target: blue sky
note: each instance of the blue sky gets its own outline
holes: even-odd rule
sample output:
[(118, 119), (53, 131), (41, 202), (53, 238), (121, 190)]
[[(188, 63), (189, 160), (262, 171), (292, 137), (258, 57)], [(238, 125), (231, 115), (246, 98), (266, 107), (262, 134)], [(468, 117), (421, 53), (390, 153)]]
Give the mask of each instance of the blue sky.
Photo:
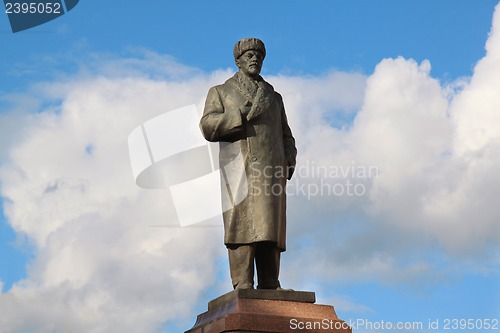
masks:
[[(116, 172), (114, 161), (123, 161), (120, 148), (132, 128), (163, 111), (193, 103), (200, 105), (208, 87), (221, 82), (233, 72), (232, 46), (240, 37), (257, 36), (266, 42), (267, 53), (262, 74), (283, 94), (294, 132), (301, 140), (302, 163), (318, 159), (324, 163), (341, 164), (354, 159), (380, 167), (381, 177), (367, 181), (370, 194), (361, 198), (290, 198), (290, 238), (284, 257), (282, 279), (286, 287), (316, 291), (319, 303), (331, 303), (343, 320), (363, 318), (374, 321), (420, 321), (471, 318), (500, 318), (498, 209), (494, 203), (499, 196), (499, 179), (493, 171), (498, 164), (498, 118), (494, 113), (496, 80), (487, 76), (499, 68), (492, 37), (488, 56), (485, 50), (497, 1), (482, 0), (398, 1), (256, 1), (247, 4), (224, 1), (145, 1), (141, 3), (126, 1), (81, 1), (72, 11), (51, 22), (13, 35), (6, 15), (0, 15), (1, 62), (0, 67), (0, 127), (1, 196), (5, 213), (0, 222), (0, 309), (12, 309), (0, 322), (10, 333), (25, 332), (37, 326), (44, 332), (105, 332), (129, 315), (126, 309), (157, 307), (138, 321), (144, 332), (172, 332), (188, 329), (209, 300), (229, 290), (230, 285), (219, 228), (169, 229), (151, 234), (151, 228), (132, 219), (168, 220), (170, 211), (161, 205), (169, 196), (116, 185), (129, 182), (132, 177), (127, 162)], [(45, 316), (54, 322), (44, 323), (42, 305), (46, 299), (74, 300)], [(164, 299), (141, 298), (148, 286), (169, 290)], [(36, 190), (49, 184), (61, 189), (60, 197), (38, 196)], [(186, 261), (203, 250), (198, 268), (174, 259), (177, 247)], [(96, 153), (75, 155), (81, 145), (87, 147), (92, 141)], [(33, 305), (27, 310), (10, 305), (13, 298)], [(200, 242), (186, 247), (187, 236)], [(98, 251), (111, 248), (112, 254), (99, 255)], [(95, 314), (101, 310), (110, 315), (102, 318)], [(131, 239), (137, 243), (130, 250), (126, 246)], [(115, 284), (107, 282), (107, 277), (118, 277)], [(145, 105), (140, 95), (152, 97)], [(58, 321), (62, 310), (68, 321)], [(113, 192), (105, 187), (110, 184), (118, 188)], [(99, 133), (104, 123), (109, 129)]]
[[(271, 55), (266, 62), (267, 73), (318, 74), (334, 68), (371, 73), (375, 65), (383, 58), (401, 56), (422, 60), (431, 59), (433, 67), (433, 75), (442, 78), (469, 75), (474, 64), (483, 54), (495, 1), (381, 1), (317, 1), (312, 6), (299, 1), (266, 3), (262, 1), (254, 2), (255, 9), (240, 7), (229, 1), (220, 1), (216, 4), (197, 1), (182, 4), (174, 2), (151, 1), (139, 7), (133, 2), (123, 1), (102, 4), (97, 8), (90, 2), (79, 3), (78, 14), (69, 12), (67, 16), (21, 34), (12, 34), (5, 15), (1, 22), (3, 44), (2, 65), (7, 73), (13, 70), (12, 65), (35, 66), (46, 56), (59, 56), (61, 62), (75, 60), (64, 58), (68, 53), (82, 55), (87, 51), (121, 54), (135, 47), (147, 48), (163, 54), (169, 54), (185, 64), (205, 70), (212, 70), (231, 66), (232, 58), (226, 51), (242, 36), (257, 35), (266, 40)], [(248, 15), (249, 20), (242, 19)]]

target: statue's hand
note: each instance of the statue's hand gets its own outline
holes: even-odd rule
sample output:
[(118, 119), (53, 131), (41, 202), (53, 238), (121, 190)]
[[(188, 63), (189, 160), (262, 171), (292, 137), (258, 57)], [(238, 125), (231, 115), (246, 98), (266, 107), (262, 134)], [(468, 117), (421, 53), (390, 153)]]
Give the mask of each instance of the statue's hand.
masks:
[(246, 116), (250, 111), (252, 106), (252, 103), (250, 101), (246, 100), (244, 104), (240, 107), (240, 112), (241, 110), (242, 115)]

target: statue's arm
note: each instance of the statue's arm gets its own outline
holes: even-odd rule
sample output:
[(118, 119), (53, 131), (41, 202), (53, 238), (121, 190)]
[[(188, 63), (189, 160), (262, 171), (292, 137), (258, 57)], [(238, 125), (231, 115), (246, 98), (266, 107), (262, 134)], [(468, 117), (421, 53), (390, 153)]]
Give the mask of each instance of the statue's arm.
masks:
[(212, 87), (209, 91), (206, 101), (203, 115), (200, 121), (200, 126), (205, 139), (212, 142), (223, 141), (233, 141), (242, 134), (244, 130), (241, 113), (239, 109), (225, 108), (223, 104), (217, 87)]
[(279, 96), (280, 100), (281, 114), (281, 118), (283, 137), (284, 150), (288, 169), (287, 178), (291, 179), (293, 173), (295, 168), (296, 162), (297, 151), (294, 138), (292, 134), (291, 130), (288, 124), (287, 117), (285, 111), (283, 102), (281, 96)]

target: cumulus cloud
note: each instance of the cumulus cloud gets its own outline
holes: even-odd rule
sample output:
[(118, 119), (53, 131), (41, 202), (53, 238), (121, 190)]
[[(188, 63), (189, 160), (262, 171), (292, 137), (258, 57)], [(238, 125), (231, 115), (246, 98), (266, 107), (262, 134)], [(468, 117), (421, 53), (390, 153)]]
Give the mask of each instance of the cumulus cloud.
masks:
[(148, 78), (147, 67), (142, 69), (142, 75), (90, 75), (86, 73), (69, 81), (38, 84), (36, 89), (44, 107), (39, 112), (13, 117), (25, 128), (12, 144), (1, 170), (2, 192), (5, 202), (5, 213), (12, 228), (32, 241), (37, 257), (28, 267), (28, 277), (0, 296), (1, 317), (0, 324), (5, 332), (35, 331), (40, 332), (67, 331), (82, 332), (137, 331), (155, 332), (159, 330), (163, 323), (188, 316), (201, 291), (214, 283), (215, 269), (213, 262), (223, 251), (220, 229), (183, 229), (172, 227), (159, 228), (154, 225), (177, 226), (177, 217), (168, 192), (142, 190), (135, 185), (131, 172), (127, 148), (127, 136), (134, 127), (156, 115), (186, 104), (201, 102), (208, 88), (229, 74), (225, 72), (167, 81)]
[[(2, 114), (20, 127), (19, 134), (8, 142), (0, 171), (1, 189), (9, 225), (32, 242), (36, 254), (28, 269), (28, 276), (0, 294), (0, 325), (5, 332), (92, 332), (128, 331), (159, 332), (163, 325), (196, 315), (192, 311), (204, 289), (224, 289), (216, 279), (216, 260), (225, 258), (221, 228), (179, 228), (169, 191), (138, 189), (133, 180), (127, 149), (127, 136), (138, 125), (161, 113), (194, 103), (201, 111), (207, 89), (232, 75), (228, 69), (208, 74), (147, 51), (142, 56), (118, 59), (107, 56), (105, 64), (90, 66), (74, 77), (36, 85), (37, 99), (28, 107), (36, 112)], [(417, 283), (424, 277), (438, 281), (445, 278), (441, 259), (428, 256), (438, 250), (452, 269), (454, 262), (473, 258), (478, 268), (493, 263), (498, 252), (500, 179), (499, 103), (500, 47), (500, 10), (496, 11), (485, 57), (478, 62), (471, 78), (461, 81), (461, 89), (454, 89), (458, 83), (444, 84), (431, 76), (431, 62), (399, 58), (382, 60), (368, 78), (359, 73), (331, 72), (319, 77), (266, 77), (284, 97), (291, 127), (299, 144), (299, 172), (289, 185), (295, 191), (289, 197), (289, 247), (284, 256), (283, 279), (293, 288), (310, 286), (311, 280), (329, 283), (336, 280), (353, 281), (376, 279), (398, 283)], [(363, 194), (309, 193), (314, 189), (347, 188), (346, 182), (360, 185)], [(346, 309), (367, 310), (342, 295), (334, 296)], [(19, 110), (23, 98), (10, 101)], [(375, 174), (361, 173), (372, 165)]]
[[(310, 174), (298, 180), (307, 185), (305, 189), (319, 194), (306, 201), (305, 195), (289, 198), (292, 216), (289, 222), (290, 238), (295, 241), (284, 258), (285, 267), (284, 274), (293, 285), (307, 285), (305, 280), (313, 278), (327, 282), (377, 279), (389, 283), (406, 283), (418, 286), (424, 280), (431, 284), (441, 282), (449, 275), (465, 270), (490, 271), (498, 262), (498, 244), (500, 237), (498, 200), (500, 179), (496, 171), (499, 167), (499, 152), (498, 76), (499, 58), (496, 52), (500, 43), (498, 30), (499, 14), (497, 9), (484, 57), (476, 64), (472, 78), (459, 78), (456, 82), (443, 83), (432, 77), (430, 61), (417, 62), (411, 59), (398, 58), (382, 60), (367, 81), (363, 96), (349, 108), (357, 111), (353, 121), (345, 126), (333, 126), (327, 114), (335, 111), (332, 98), (327, 106), (319, 106), (312, 100), (302, 103), (309, 90), (298, 89), (288, 95), (290, 118), (298, 124), (299, 163), (311, 170), (313, 163), (347, 169), (373, 166), (376, 170), (374, 177), (348, 177), (351, 183), (365, 186), (367, 193), (361, 196), (321, 195), (321, 183)], [(345, 178), (330, 179), (331, 183), (345, 184)], [(325, 99), (335, 91), (331, 85), (325, 92)], [(290, 272), (308, 272), (301, 276)]]
[[(318, 164), (336, 165), (348, 168), (354, 161), (359, 166), (376, 166), (375, 178), (351, 177), (351, 181), (367, 186), (366, 196), (322, 196), (308, 202), (295, 200), (292, 206), (300, 217), (291, 228), (293, 237), (307, 241), (293, 249), (301, 260), (290, 263), (288, 270), (305, 272), (326, 282), (339, 280), (376, 279), (382, 281), (417, 284), (424, 278), (431, 283), (441, 281), (451, 272), (461, 271), (458, 267), (487, 271), (498, 263), (498, 248), (500, 236), (498, 199), (500, 195), (499, 159), (500, 153), (498, 78), (500, 65), (498, 53), (500, 12), (497, 8), (484, 59), (476, 64), (472, 78), (461, 78), (451, 83), (443, 83), (432, 77), (430, 61), (426, 60), (419, 64), (411, 59), (398, 58), (382, 60), (368, 79), (361, 106), (350, 126), (337, 129), (324, 120), (302, 133), (308, 146), (302, 149), (303, 163), (313, 160)], [(305, 114), (296, 110), (300, 123), (307, 122)], [(290, 274), (293, 283), (301, 283), (297, 279)], [(475, 264), (455, 265), (459, 262)]]
[(487, 48), (487, 55), (477, 63), (469, 83), (465, 84), (462, 90), (451, 95), (449, 89), (430, 76), (430, 64), (426, 61), (419, 65), (410, 60), (399, 59), (387, 59), (381, 62), (369, 80), (363, 108), (357, 116), (351, 134), (352, 142), (357, 142), (356, 157), (379, 166), (380, 172), (374, 183), (370, 193), (370, 208), (376, 214), (380, 214), (396, 227), (431, 235), (447, 250), (454, 253), (472, 252), (480, 257), (484, 257), (492, 244), (497, 245), (500, 238), (498, 223), (499, 210), (495, 202), (499, 195), (500, 178), (493, 170), (499, 167), (498, 162), (500, 117), (497, 111), (500, 100), (494, 92), (498, 90), (499, 64), (494, 45), (499, 44), (498, 30), (499, 14), (497, 9)]

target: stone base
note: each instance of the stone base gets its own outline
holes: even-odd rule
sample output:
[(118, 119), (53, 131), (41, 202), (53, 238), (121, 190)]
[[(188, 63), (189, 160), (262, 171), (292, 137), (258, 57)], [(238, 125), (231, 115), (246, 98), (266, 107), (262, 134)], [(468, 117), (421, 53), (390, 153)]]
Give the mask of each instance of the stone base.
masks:
[(315, 304), (315, 294), (311, 292), (247, 289), (245, 290), (235, 290), (209, 302), (208, 311), (198, 316), (194, 327), (184, 333), (235, 333), (239, 332), (252, 333), (267, 333), (306, 332), (319, 333), (334, 332), (353, 333), (347, 324), (338, 318), (332, 306)]

